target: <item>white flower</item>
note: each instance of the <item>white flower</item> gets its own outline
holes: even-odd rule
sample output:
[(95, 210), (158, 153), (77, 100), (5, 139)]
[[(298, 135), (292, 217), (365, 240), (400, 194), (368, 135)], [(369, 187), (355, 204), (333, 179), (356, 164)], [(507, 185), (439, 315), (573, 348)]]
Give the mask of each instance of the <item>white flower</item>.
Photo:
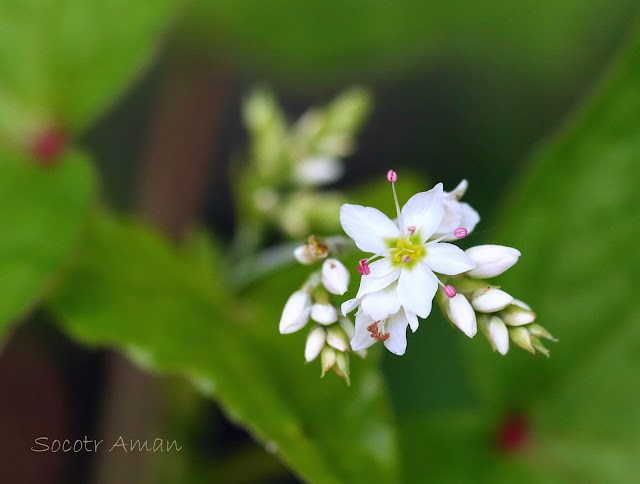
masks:
[(361, 262), (360, 271), (363, 275), (356, 298), (343, 304), (343, 314), (354, 309), (366, 295), (386, 288), (397, 280), (396, 290), (397, 300), (386, 293), (379, 293), (376, 297), (385, 296), (387, 303), (367, 303), (363, 312), (373, 311), (371, 307), (382, 305), (381, 312), (390, 313), (399, 303), (403, 309), (424, 319), (430, 314), (433, 298), (440, 282), (434, 273), (456, 275), (473, 269), (474, 265), (458, 246), (430, 239), (442, 220), (444, 214), (442, 184), (438, 184), (431, 190), (413, 195), (400, 211), (396, 198), (398, 217), (397, 224), (375, 208), (346, 204), (341, 207), (340, 219), (343, 228), (361, 250), (376, 254), (370, 259), (379, 258), (374, 263)]
[(360, 310), (356, 313), (355, 330), (355, 335), (351, 341), (351, 346), (354, 351), (358, 351), (369, 347), (376, 342), (382, 340), (386, 348), (393, 353), (399, 355), (404, 354), (407, 346), (406, 333), (406, 329), (408, 324), (417, 329), (417, 317), (401, 308), (400, 311), (382, 320), (377, 321)]
[(505, 308), (513, 302), (513, 297), (504, 291), (496, 288), (490, 288), (484, 290), (478, 291), (473, 297), (471, 302), (474, 309), (480, 312), (487, 313), (493, 313)]
[(315, 321), (321, 324), (326, 325), (330, 325), (338, 320), (338, 313), (335, 307), (328, 303), (315, 303), (311, 308), (311, 318)]
[(305, 290), (297, 290), (288, 299), (283, 311), (279, 325), (280, 334), (287, 334), (295, 332), (304, 327), (308, 321), (311, 308), (311, 297)]
[(465, 228), (469, 233), (473, 231), (480, 219), (479, 215), (469, 204), (459, 201), (465, 193), (468, 186), (467, 180), (462, 180), (456, 188), (452, 191), (443, 193), (444, 216), (440, 224), (435, 231), (432, 238), (437, 238), (442, 237), (442, 240), (449, 241), (455, 240), (453, 233), (457, 228)]
[(492, 316), (487, 320), (483, 320), (483, 328), (485, 335), (493, 348), (501, 354), (506, 355), (509, 349), (509, 332), (507, 327), (501, 319), (496, 316)]
[(326, 259), (322, 266), (322, 282), (326, 289), (332, 294), (341, 295), (345, 294), (348, 288), (350, 277), (349, 273), (342, 263), (335, 259)]
[(342, 175), (344, 171), (342, 163), (337, 159), (329, 157), (312, 157), (301, 160), (295, 167), (293, 175), (294, 181), (300, 184), (312, 186), (328, 184), (338, 180)]
[(453, 297), (448, 299), (448, 302), (446, 308), (447, 314), (452, 323), (456, 325), (464, 334), (471, 338), (474, 337), (477, 332), (477, 323), (475, 313), (471, 305), (465, 296), (461, 294), (457, 294)]
[(474, 278), (482, 279), (494, 277), (502, 273), (514, 265), (518, 260), (521, 254), (517, 249), (498, 245), (481, 245), (467, 249), (466, 253), (469, 258), (476, 266), (473, 270), (469, 271), (468, 275)]
[(304, 355), (307, 362), (313, 361), (321, 352), (325, 345), (327, 333), (323, 327), (319, 326), (315, 326), (310, 332), (307, 338), (306, 342)]

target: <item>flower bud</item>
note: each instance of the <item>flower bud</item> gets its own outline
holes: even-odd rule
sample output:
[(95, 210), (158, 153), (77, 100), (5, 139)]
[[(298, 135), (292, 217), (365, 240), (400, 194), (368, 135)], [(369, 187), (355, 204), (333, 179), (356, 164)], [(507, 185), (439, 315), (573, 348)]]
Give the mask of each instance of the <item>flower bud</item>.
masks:
[(496, 316), (491, 316), (481, 315), (478, 319), (478, 324), (494, 350), (499, 352), (500, 354), (504, 355), (508, 352), (509, 346), (509, 335), (508, 328), (501, 319)]
[(470, 277), (481, 279), (494, 277), (502, 273), (514, 265), (521, 254), (518, 250), (509, 247), (497, 245), (481, 245), (470, 248), (465, 251), (467, 255), (476, 266), (476, 267), (467, 273)]
[(350, 385), (350, 363), (348, 353), (341, 352), (336, 355), (336, 363), (333, 368), (337, 375), (346, 380), (347, 385)]
[(313, 264), (316, 260), (307, 244), (299, 246), (293, 252), (294, 256), (298, 262), (305, 265), (309, 265)]
[(344, 352), (350, 348), (349, 341), (346, 334), (339, 325), (333, 325), (328, 327), (327, 332), (326, 340), (327, 344), (339, 351)]
[(524, 327), (518, 326), (516, 327), (509, 327), (508, 331), (510, 339), (517, 345), (522, 348), (534, 354), (535, 354), (535, 349), (532, 344), (531, 337), (530, 333)]
[(511, 304), (501, 311), (499, 315), (506, 324), (510, 326), (519, 326), (526, 325), (532, 323), (536, 319), (536, 315), (533, 311), (525, 309), (513, 304)]
[(493, 313), (505, 308), (507, 306), (513, 301), (513, 297), (507, 293), (497, 288), (489, 288), (476, 292), (473, 297), (472, 301), (472, 305), (475, 310), (485, 313)]
[(336, 365), (337, 354), (336, 350), (329, 346), (325, 346), (321, 354), (321, 360), (322, 370), (321, 377), (323, 377), (328, 370), (334, 367), (335, 363)]
[(535, 336), (531, 335), (530, 336), (531, 343), (535, 350), (538, 351), (543, 354), (547, 357), (549, 358), (550, 356), (549, 350), (544, 346), (539, 338)]
[(546, 329), (537, 323), (534, 323), (527, 326), (527, 330), (529, 331), (531, 335), (541, 338), (545, 338), (552, 341), (557, 342), (558, 340), (552, 336), (550, 332)]
[(529, 305), (520, 300), (514, 299), (513, 300), (511, 304), (512, 304), (531, 311), (532, 309)]
[(322, 282), (326, 289), (333, 294), (340, 295), (345, 294), (348, 288), (350, 277), (349, 273), (341, 262), (334, 258), (325, 260), (322, 267)]
[(320, 353), (325, 346), (326, 338), (327, 334), (324, 328), (319, 326), (315, 326), (309, 333), (306, 342), (304, 355), (307, 362), (313, 361)]
[(291, 295), (285, 304), (279, 325), (280, 334), (287, 334), (295, 332), (305, 326), (308, 320), (311, 309), (311, 297), (306, 291), (298, 290)]
[(475, 336), (477, 329), (477, 325), (475, 313), (471, 305), (464, 295), (458, 294), (452, 298), (448, 299), (447, 312), (452, 323), (456, 325), (459, 329), (469, 337)]
[(315, 321), (321, 324), (325, 325), (329, 325), (337, 321), (338, 317), (338, 313), (335, 307), (328, 303), (317, 303), (312, 305), (311, 312), (311, 318)]

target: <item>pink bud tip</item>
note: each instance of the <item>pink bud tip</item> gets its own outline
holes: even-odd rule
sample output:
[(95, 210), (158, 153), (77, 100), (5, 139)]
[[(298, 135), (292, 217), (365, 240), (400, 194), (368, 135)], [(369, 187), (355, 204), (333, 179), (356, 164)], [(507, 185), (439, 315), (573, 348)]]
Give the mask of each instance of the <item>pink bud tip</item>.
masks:
[(454, 236), (459, 239), (466, 237), (468, 234), (468, 232), (466, 228), (459, 228), (454, 231)]
[(416, 227), (414, 226), (409, 226), (407, 229), (410, 234), (414, 234), (416, 229)]
[(370, 270), (368, 263), (366, 259), (364, 259), (359, 262), (359, 265), (357, 269), (360, 274), (363, 275), (369, 275), (371, 271)]
[(448, 285), (444, 287), (444, 291), (446, 295), (450, 298), (451, 298), (455, 297), (457, 293), (456, 289), (452, 286), (450, 285)]
[(387, 173), (387, 180), (392, 183), (395, 183), (397, 180), (397, 173), (393, 170), (389, 170)]
[(63, 151), (66, 145), (66, 136), (62, 131), (56, 128), (49, 128), (41, 133), (34, 141), (31, 148), (32, 154), (41, 165), (50, 165), (54, 163)]

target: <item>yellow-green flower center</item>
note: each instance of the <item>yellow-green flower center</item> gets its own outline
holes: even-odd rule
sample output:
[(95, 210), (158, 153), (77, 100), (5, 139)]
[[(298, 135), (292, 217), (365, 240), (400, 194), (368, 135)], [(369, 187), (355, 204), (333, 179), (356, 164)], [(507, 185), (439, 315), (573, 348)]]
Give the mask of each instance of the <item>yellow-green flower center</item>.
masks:
[(420, 238), (419, 234), (413, 234), (409, 236), (390, 240), (389, 239), (388, 244), (392, 265), (400, 267), (412, 267), (415, 263), (423, 258), (426, 254), (426, 249)]

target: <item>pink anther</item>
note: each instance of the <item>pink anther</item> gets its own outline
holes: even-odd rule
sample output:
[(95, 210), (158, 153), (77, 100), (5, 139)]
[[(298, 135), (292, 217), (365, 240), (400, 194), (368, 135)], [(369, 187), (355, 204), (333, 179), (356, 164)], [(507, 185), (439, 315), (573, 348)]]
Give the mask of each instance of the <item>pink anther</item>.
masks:
[(387, 180), (392, 183), (395, 183), (397, 180), (397, 173), (393, 170), (389, 170), (387, 173)]
[(454, 236), (459, 239), (466, 237), (468, 234), (468, 230), (465, 228), (459, 228), (454, 231)]
[(450, 285), (448, 285), (444, 287), (444, 291), (446, 295), (450, 298), (451, 298), (455, 297), (457, 293), (456, 289), (452, 286)]
[(364, 260), (360, 260), (359, 265), (357, 268), (358, 272), (362, 275), (369, 275), (371, 272), (368, 263), (366, 259), (362, 259)]

